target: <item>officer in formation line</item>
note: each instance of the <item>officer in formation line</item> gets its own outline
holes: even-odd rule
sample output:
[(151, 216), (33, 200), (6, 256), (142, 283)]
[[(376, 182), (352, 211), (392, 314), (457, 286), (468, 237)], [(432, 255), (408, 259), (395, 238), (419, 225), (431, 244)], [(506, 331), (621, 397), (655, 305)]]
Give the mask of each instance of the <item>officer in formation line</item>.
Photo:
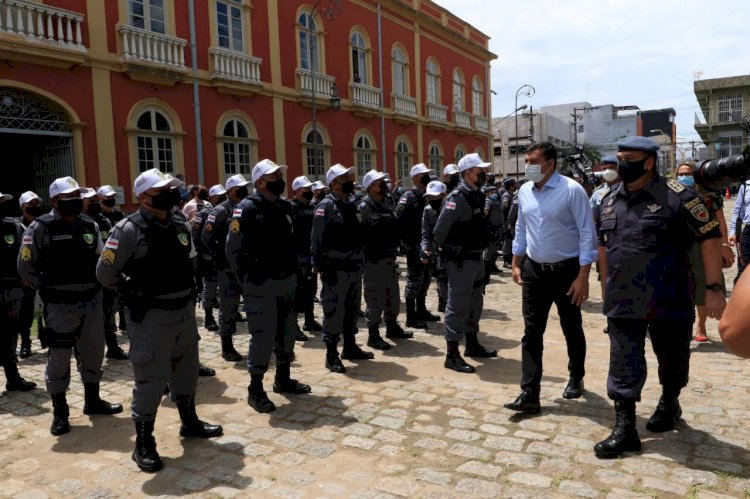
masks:
[(505, 223), (503, 211), (497, 185), (488, 185), (484, 191), (485, 197), (485, 204), (484, 211), (488, 226), (488, 235), (489, 239), (488, 246), (484, 254), (485, 268), (485, 281), (489, 282), (490, 273), (495, 272), (497, 273), (502, 272), (496, 265), (496, 261), (498, 250), (501, 249), (500, 240)]
[(221, 191), (221, 197), (210, 212), (202, 230), (201, 241), (207, 252), (213, 258), (213, 265), (217, 276), (219, 303), (219, 333), (221, 338), (222, 352), (222, 358), (230, 362), (237, 362), (242, 360), (242, 356), (238, 353), (233, 344), (233, 339), (236, 329), (242, 286), (226, 257), (226, 242), (234, 208), (249, 195), (248, 181), (240, 173), (228, 178), (223, 188), (219, 185), (215, 186), (217, 193)]
[(500, 198), (505, 226), (502, 233), (501, 242), (503, 261), (503, 268), (510, 269), (512, 265), (512, 243), (514, 226), (510, 222), (510, 211), (514, 200), (516, 196), (517, 182), (514, 178), (505, 178), (502, 183), (503, 187)]
[[(34, 287), (22, 282), (23, 297), (22, 295), (17, 321), (21, 343), (20, 347), (19, 356), (22, 359), (32, 356), (30, 331), (35, 314), (35, 303), (37, 291)], [(41, 199), (32, 191), (23, 192), (18, 200), (22, 215), (16, 219), (24, 226), (24, 230), (39, 216), (43, 214), (41, 203)]]
[[(109, 185), (102, 185), (97, 191), (100, 207), (101, 205), (101, 214), (108, 219), (112, 227), (113, 227), (125, 217), (124, 213), (117, 208), (116, 191)], [(120, 330), (126, 330), (125, 313), (125, 308), (124, 301), (118, 297), (116, 299), (117, 312), (119, 316), (119, 323), (118, 325)]]
[[(327, 350), (325, 366), (332, 372), (341, 373), (347, 371), (340, 359), (355, 360), (366, 360), (374, 358), (374, 354), (361, 349), (356, 343), (358, 299), (364, 262), (363, 239), (363, 230), (352, 194), (354, 190), (354, 169), (337, 164), (327, 170), (326, 179), (331, 192), (316, 206), (311, 237), (312, 262), (315, 272), (320, 274), (322, 286), (321, 301), (324, 314), (323, 335)], [(343, 335), (344, 347), (340, 358), (337, 346), (339, 339)]]
[(423, 214), (421, 230), (421, 251), (420, 256), (424, 264), (434, 271), (437, 283), (438, 301), (439, 302), (438, 311), (444, 312), (447, 301), (448, 292), (447, 269), (444, 260), (438, 251), (437, 246), (434, 241), (434, 230), (447, 189), (444, 183), (439, 181), (431, 181), (428, 185), (425, 193), (426, 203)]
[[(213, 205), (221, 203), (225, 197), (225, 189), (218, 184), (209, 189), (209, 201), (202, 208), (197, 210), (190, 225), (193, 244), (196, 249), (195, 272), (196, 287), (204, 313), (204, 326), (208, 331), (217, 332), (219, 327), (214, 316), (213, 311), (219, 307), (218, 298), (218, 279), (213, 256), (209, 250), (202, 242), (203, 230)], [(214, 195), (210, 196), (212, 191)]]
[[(307, 177), (301, 176), (294, 179), (292, 186), (293, 198), (291, 202), (293, 210), (294, 238), (298, 264), (297, 279), (297, 285), (295, 293), (295, 313), (304, 315), (304, 331), (317, 332), (322, 331), (322, 326), (315, 320), (314, 311), (314, 301), (317, 288), (317, 277), (312, 270), (310, 238), (315, 209), (313, 201), (314, 194), (313, 189), (316, 183), (312, 183)], [(297, 341), (307, 341), (308, 338), (297, 324), (296, 337)]]
[(445, 367), (463, 373), (472, 373), (475, 369), (464, 361), (459, 352), (459, 342), (465, 335), (466, 343), (465, 355), (472, 357), (495, 357), (498, 352), (485, 349), (478, 341), (479, 324), (483, 307), (484, 275), (485, 270), (482, 257), (489, 241), (484, 210), (485, 199), (480, 189), (486, 181), (486, 172), (492, 164), (482, 161), (478, 154), (472, 153), (461, 158), (458, 165), (462, 183), (446, 197), (434, 230), (435, 240), (446, 263), (448, 276), (448, 297), (445, 316), (445, 337), (447, 344)]
[(278, 393), (306, 394), (311, 392), (310, 387), (290, 377), (290, 371), (296, 334), (296, 315), (294, 311), (294, 294), (297, 283), (297, 255), (293, 237), (292, 203), (280, 196), (287, 191), (283, 174), (288, 168), (266, 159), (256, 164), (252, 171), (252, 180), (255, 188), (255, 192), (234, 207), (226, 245), (226, 256), (232, 269), (241, 280), (250, 336), (249, 352), (247, 364), (251, 379), (248, 389), (248, 404), (258, 412), (268, 413), (276, 409), (264, 390), (263, 378), (268, 368), (272, 351), (276, 358), (276, 369), (273, 390)]
[(156, 415), (166, 386), (170, 387), (171, 397), (177, 406), (182, 423), (180, 436), (205, 438), (221, 436), (223, 427), (202, 422), (196, 414), (195, 397), (199, 367), (198, 348), (199, 338), (195, 314), (196, 293), (192, 260), (196, 254), (190, 235), (190, 229), (184, 216), (175, 216), (173, 212), (175, 197), (171, 189), (181, 182), (176, 179), (168, 178), (156, 168), (140, 174), (134, 181), (134, 192), (140, 206), (138, 211), (128, 216), (113, 228), (96, 265), (96, 276), (106, 287), (117, 290), (126, 302), (128, 311), (127, 319), (130, 338), (130, 360), (133, 367), (134, 383), (131, 411), (136, 430), (136, 445), (131, 457), (142, 471), (156, 472), (164, 466), (157, 452), (153, 434)]
[(0, 316), (4, 322), (0, 333), (0, 360), (5, 374), (7, 391), (28, 391), (33, 389), (37, 384), (25, 380), (20, 376), (16, 363), (16, 332), (18, 328), (18, 320), (21, 303), (24, 293), (22, 282), (17, 270), (17, 260), (24, 232), (24, 225), (19, 221), (6, 216), (8, 205), (13, 196), (0, 193), (0, 220), (2, 224), (2, 236), (3, 240), (0, 244)]
[(459, 171), (457, 165), (451, 163), (447, 165), (443, 168), (443, 177), (442, 181), (446, 186), (446, 191), (449, 195), (455, 188), (457, 188), (461, 180)]
[(368, 346), (380, 350), (389, 350), (391, 345), (381, 337), (379, 329), (381, 318), (385, 317), (386, 337), (390, 339), (407, 339), (413, 337), (413, 333), (407, 333), (400, 326), (397, 320), (400, 308), (400, 293), (398, 279), (396, 258), (399, 244), (399, 225), (393, 207), (386, 198), (388, 190), (385, 180), (385, 173), (372, 170), (365, 175), (362, 184), (367, 193), (363, 200), (359, 205), (359, 213), (363, 229), (363, 240), (365, 257), (364, 280), (364, 296), (366, 307), (365, 315), (368, 327)]
[(70, 177), (56, 179), (48, 189), (53, 208), (50, 213), (40, 216), (25, 230), (18, 258), (18, 270), (21, 278), (37, 288), (44, 303), (45, 328), (40, 333), (49, 347), (45, 378), (54, 408), (51, 433), (56, 436), (67, 433), (70, 429), (66, 394), (70, 381), (70, 360), (74, 349), (85, 392), (84, 414), (114, 414), (122, 412), (122, 405), (105, 402), (99, 395), (99, 385), (102, 375), (105, 340), (102, 332), (103, 320), (101, 286), (95, 276), (96, 261), (103, 247), (99, 228), (95, 221), (82, 213), (83, 205), (80, 185)]

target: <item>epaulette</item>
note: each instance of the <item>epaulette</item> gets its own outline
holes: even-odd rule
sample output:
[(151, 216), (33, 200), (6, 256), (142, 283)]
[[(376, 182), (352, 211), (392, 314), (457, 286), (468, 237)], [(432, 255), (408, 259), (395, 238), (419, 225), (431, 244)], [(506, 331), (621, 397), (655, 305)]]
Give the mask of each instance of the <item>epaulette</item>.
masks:
[(675, 180), (673, 179), (668, 179), (667, 181), (667, 185), (670, 189), (676, 193), (681, 193), (685, 190), (685, 186), (684, 186)]

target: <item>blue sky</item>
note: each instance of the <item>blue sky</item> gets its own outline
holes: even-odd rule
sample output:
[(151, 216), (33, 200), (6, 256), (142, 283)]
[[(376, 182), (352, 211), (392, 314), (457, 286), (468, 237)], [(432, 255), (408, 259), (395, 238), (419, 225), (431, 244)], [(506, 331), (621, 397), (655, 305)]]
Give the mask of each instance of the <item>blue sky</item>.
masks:
[(441, 5), (491, 37), (490, 50), (500, 57), (492, 65), (492, 89), (499, 95), (493, 96), (492, 111), (493, 117), (501, 117), (513, 112), (516, 90), (525, 83), (535, 86), (536, 94), (529, 99), (519, 96), (519, 106), (523, 103), (539, 106), (584, 101), (594, 104), (637, 105), (643, 110), (671, 107), (677, 111), (677, 134), (680, 140), (700, 140), (693, 127), (695, 112), (702, 116), (693, 91), (694, 72), (703, 71), (702, 79), (750, 74), (750, 0), (664, 0), (660, 2), (640, 0), (526, 0), (515, 2), (496, 0), (435, 0)]

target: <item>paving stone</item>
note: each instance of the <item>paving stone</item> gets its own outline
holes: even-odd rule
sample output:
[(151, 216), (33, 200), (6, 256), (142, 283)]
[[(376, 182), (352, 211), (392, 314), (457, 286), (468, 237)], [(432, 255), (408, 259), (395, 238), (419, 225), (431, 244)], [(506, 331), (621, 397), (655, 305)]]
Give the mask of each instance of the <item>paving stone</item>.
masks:
[(257, 444), (249, 444), (243, 447), (243, 451), (246, 456), (253, 457), (261, 457), (266, 456), (274, 452), (274, 448), (268, 446)]
[(433, 394), (428, 393), (416, 392), (412, 392), (408, 397), (408, 399), (416, 402), (423, 403), (429, 403), (433, 401), (437, 396)]
[(631, 486), (636, 482), (636, 478), (625, 473), (609, 469), (605, 469), (601, 470), (596, 470), (593, 475), (603, 484), (607, 486), (617, 485), (620, 486)]
[(539, 456), (517, 452), (503, 451), (496, 453), (495, 462), (507, 466), (513, 466), (526, 469), (537, 467), (538, 457)]
[(497, 425), (488, 423), (482, 424), (479, 428), (480, 431), (493, 435), (497, 435), (501, 436), (509, 433), (508, 429), (502, 426)]
[(714, 473), (709, 471), (686, 469), (677, 469), (672, 472), (672, 479), (677, 482), (690, 486), (698, 484), (704, 485), (710, 487), (714, 487), (718, 486), (719, 482), (718, 476)]
[(410, 392), (408, 390), (392, 388), (387, 388), (379, 392), (381, 396), (399, 399), (406, 398), (408, 397)]
[(532, 431), (541, 432), (554, 432), (558, 428), (557, 424), (546, 422), (540, 421), (536, 419), (523, 419), (518, 424), (521, 428)]
[(532, 440), (543, 441), (550, 439), (550, 435), (524, 430), (520, 430), (513, 433), (516, 438)]
[(292, 433), (285, 433), (275, 439), (275, 444), (280, 446), (286, 448), (294, 449), (304, 444), (305, 440), (300, 434)]
[(311, 474), (302, 472), (295, 470), (296, 471), (287, 473), (282, 477), (283, 481), (293, 485), (301, 487), (308, 486), (312, 484), (317, 480), (315, 476)]
[(445, 437), (452, 439), (466, 442), (470, 442), (479, 440), (483, 436), (477, 432), (459, 429), (455, 429), (455, 428), (445, 433)]
[(459, 492), (463, 494), (469, 494), (475, 497), (496, 497), (500, 494), (502, 489), (499, 484), (489, 481), (477, 479), (463, 479), (457, 484), (456, 489)]
[(406, 418), (409, 414), (407, 410), (396, 408), (391, 409), (387, 409), (380, 411), (379, 415), (389, 416), (401, 419)]
[(431, 484), (444, 486), (449, 484), (451, 482), (451, 478), (450, 474), (429, 468), (418, 468), (412, 471), (412, 475), (418, 480), (426, 482)]
[(460, 473), (480, 476), (486, 478), (494, 479), (498, 477), (502, 471), (500, 467), (475, 461), (470, 461), (463, 464), (455, 470)]
[(491, 455), (489, 452), (481, 448), (460, 443), (455, 443), (448, 451), (449, 453), (463, 457), (471, 459), (489, 459)]
[(457, 408), (453, 407), (447, 411), (447, 415), (453, 418), (458, 418), (472, 420), (473, 418), (472, 414), (464, 409)]
[(348, 434), (362, 436), (368, 436), (372, 434), (374, 430), (373, 427), (367, 424), (359, 423), (353, 423), (342, 428), (341, 432)]
[(312, 443), (308, 443), (303, 445), (300, 449), (300, 451), (310, 456), (321, 459), (325, 458), (332, 454), (336, 449), (335, 445), (329, 444)]
[(210, 485), (210, 481), (206, 478), (199, 475), (188, 475), (183, 478), (177, 482), (178, 486), (188, 491), (192, 492), (196, 492), (204, 490)]
[(531, 442), (527, 448), (527, 452), (532, 453), (539, 454), (547, 456), (560, 457), (564, 457), (569, 456), (571, 450), (566, 448), (561, 447), (547, 442)]
[(297, 490), (293, 488), (283, 486), (279, 486), (273, 488), (269, 490), (269, 493), (277, 497), (280, 497), (286, 499), (300, 499), (305, 496), (303, 491)]
[(389, 477), (384, 479), (378, 484), (377, 489), (401, 497), (414, 497), (423, 487), (416, 482), (405, 477), (401, 476), (402, 477)]
[(453, 419), (449, 421), (449, 426), (460, 429), (471, 430), (475, 429), (477, 427), (477, 423), (475, 421), (466, 419)]
[(424, 438), (417, 441), (413, 444), (414, 447), (426, 449), (431, 450), (435, 450), (444, 449), (448, 447), (448, 445), (445, 441), (432, 438)]
[(642, 475), (663, 477), (669, 475), (669, 468), (665, 465), (649, 461), (634, 459), (626, 459), (622, 465), (623, 470), (636, 475)]
[(641, 477), (641, 484), (644, 488), (653, 489), (672, 494), (685, 495), (687, 492), (687, 487), (681, 484), (666, 481), (658, 478), (650, 477)]
[(579, 465), (571, 462), (567, 459), (557, 458), (546, 458), (541, 461), (538, 467), (540, 471), (544, 471), (551, 474), (558, 475), (564, 474), (569, 478), (581, 478), (582, 473)]
[(568, 480), (560, 481), (559, 489), (564, 492), (575, 496), (584, 497), (595, 498), (599, 495), (598, 491), (586, 483)]
[(414, 423), (409, 429), (410, 431), (418, 433), (422, 433), (432, 435), (441, 435), (444, 433), (444, 429), (440, 426), (436, 425), (423, 425), (418, 423)]
[(377, 443), (376, 441), (371, 439), (352, 435), (349, 435), (343, 439), (342, 444), (347, 446), (352, 447), (368, 450), (372, 449)]
[(406, 423), (403, 419), (387, 416), (377, 416), (370, 421), (370, 424), (374, 425), (388, 428), (394, 430), (400, 429)]
[(582, 438), (575, 437), (567, 435), (560, 435), (556, 435), (552, 441), (555, 444), (560, 445), (566, 447), (570, 447), (581, 450), (592, 450), (595, 444), (593, 441)]
[(482, 446), (497, 450), (518, 451), (522, 450), (525, 443), (525, 440), (513, 437), (495, 436), (488, 436)]
[(720, 471), (721, 472), (741, 476), (743, 472), (743, 466), (738, 463), (700, 457), (692, 459), (692, 464), (699, 469)]
[(552, 482), (550, 478), (539, 474), (527, 472), (522, 472), (514, 472), (508, 475), (508, 479), (513, 482), (533, 487), (544, 488), (548, 488), (551, 486)]

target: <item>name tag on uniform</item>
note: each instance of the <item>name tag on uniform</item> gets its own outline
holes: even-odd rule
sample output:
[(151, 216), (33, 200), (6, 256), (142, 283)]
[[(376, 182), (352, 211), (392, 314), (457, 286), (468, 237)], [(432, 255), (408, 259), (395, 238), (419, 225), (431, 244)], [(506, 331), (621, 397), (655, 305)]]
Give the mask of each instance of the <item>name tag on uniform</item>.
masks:
[(66, 240), (72, 240), (73, 238), (73, 236), (69, 234), (65, 235), (61, 235), (53, 236), (52, 239), (53, 241)]

